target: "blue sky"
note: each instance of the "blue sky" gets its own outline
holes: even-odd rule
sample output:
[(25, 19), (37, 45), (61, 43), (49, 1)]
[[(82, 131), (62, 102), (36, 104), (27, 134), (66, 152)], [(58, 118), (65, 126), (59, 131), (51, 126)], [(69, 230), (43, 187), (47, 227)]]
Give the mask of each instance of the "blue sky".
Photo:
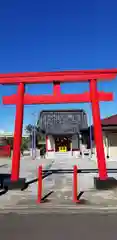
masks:
[[(117, 64), (117, 3), (115, 0), (107, 1), (103, 0), (85, 0), (73, 1), (61, 0), (57, 1), (51, 0), (50, 1), (44, 0), (43, 1), (37, 0), (30, 1), (26, 0), (22, 1), (5, 0), (0, 2), (0, 73), (14, 72), (41, 71), (83, 69), (116, 68)], [(0, 129), (7, 131), (13, 131), (15, 112), (15, 106), (2, 106), (2, 95), (9, 95), (16, 92), (16, 86), (0, 86), (0, 97), (1, 101), (0, 108)], [(33, 111), (38, 115), (39, 111), (43, 109), (64, 109), (83, 108), (88, 114), (89, 121), (91, 121), (91, 113), (89, 104), (70, 104), (66, 105), (50, 105), (25, 106), (24, 117), (24, 126), (29, 123), (34, 123)], [(117, 79), (110, 82), (104, 82), (98, 84), (100, 90), (110, 91), (114, 91), (114, 102), (100, 104), (101, 108), (101, 117), (105, 117), (117, 113)], [(65, 93), (73, 93), (82, 92), (88, 89), (88, 84), (66, 84), (62, 86), (62, 91)], [(52, 89), (52, 85), (41, 85), (35, 86), (31, 85), (26, 87), (27, 92), (38, 94), (47, 93), (51, 93)]]

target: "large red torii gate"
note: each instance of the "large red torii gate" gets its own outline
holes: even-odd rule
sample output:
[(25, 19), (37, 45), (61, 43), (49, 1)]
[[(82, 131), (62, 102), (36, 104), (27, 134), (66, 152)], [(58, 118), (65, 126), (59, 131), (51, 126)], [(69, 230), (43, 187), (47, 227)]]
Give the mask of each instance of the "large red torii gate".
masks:
[[(97, 81), (109, 80), (115, 78), (117, 73), (117, 69), (110, 69), (108, 70), (97, 70), (75, 71), (46, 72), (26, 73), (20, 73), (0, 74), (0, 84), (6, 84), (17, 85), (17, 93), (10, 96), (3, 96), (3, 104), (16, 104), (16, 114), (15, 123), (14, 140), (13, 155), (12, 159), (11, 180), (12, 182), (16, 182), (19, 180), (20, 164), (20, 150), (22, 135), (23, 116), (24, 104), (43, 104), (74, 103), (87, 102), (91, 102), (92, 106), (92, 112), (94, 128), (94, 134), (96, 147), (98, 168), (99, 170), (99, 178), (102, 182), (107, 180), (107, 176), (106, 163), (103, 144), (103, 139), (101, 125), (100, 114), (99, 101), (113, 101), (113, 93), (106, 93), (102, 91), (97, 91)], [(89, 92), (85, 92), (81, 94), (61, 94), (60, 84), (67, 82), (86, 82), (89, 81)], [(35, 84), (38, 83), (53, 83), (53, 95), (39, 95), (39, 96), (27, 94), (25, 92), (25, 84)]]

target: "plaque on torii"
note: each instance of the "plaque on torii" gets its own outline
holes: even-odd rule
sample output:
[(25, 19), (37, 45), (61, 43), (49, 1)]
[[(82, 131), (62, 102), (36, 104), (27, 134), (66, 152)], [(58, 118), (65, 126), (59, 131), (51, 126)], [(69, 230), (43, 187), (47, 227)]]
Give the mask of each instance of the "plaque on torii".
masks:
[[(91, 103), (92, 107), (92, 112), (94, 128), (94, 135), (96, 147), (97, 157), (97, 161), (99, 172), (99, 178), (102, 180), (106, 180), (107, 176), (106, 163), (104, 151), (102, 131), (101, 126), (100, 114), (99, 101), (113, 101), (113, 94), (109, 92), (107, 93), (103, 91), (97, 91), (97, 81), (109, 80), (115, 78), (117, 73), (117, 69), (111, 69), (109, 70), (97, 70), (75, 71), (48, 72), (26, 73), (2, 74), (0, 74), (0, 84), (6, 84), (17, 85), (17, 93), (10, 96), (3, 96), (3, 104), (12, 104), (16, 105), (16, 116), (15, 121), (14, 140), (13, 155), (12, 160), (11, 181), (18, 181), (19, 177), (20, 167), (20, 150), (22, 135), (23, 115), (24, 105), (31, 104), (50, 104), (73, 103), (80, 103), (87, 102)], [(61, 83), (65, 83), (65, 82), (69, 83), (78, 82), (89, 82), (89, 91), (79, 94), (61, 94)], [(44, 84), (53, 83), (53, 94), (49, 95), (32, 95), (25, 93), (25, 84), (35, 84), (37, 83)]]

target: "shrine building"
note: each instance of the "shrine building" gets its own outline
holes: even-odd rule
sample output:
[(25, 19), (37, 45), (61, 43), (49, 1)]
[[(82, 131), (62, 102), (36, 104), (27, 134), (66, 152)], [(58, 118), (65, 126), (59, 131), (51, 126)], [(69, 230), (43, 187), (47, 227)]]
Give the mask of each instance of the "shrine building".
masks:
[(47, 111), (43, 111), (40, 113), (39, 122), (40, 127), (41, 131), (46, 137), (46, 157), (48, 158), (52, 158), (56, 156), (57, 155), (63, 154), (68, 156), (78, 156), (79, 153), (80, 155), (80, 145), (83, 139), (83, 137), (88, 128), (87, 117), (86, 113), (82, 110), (51, 110)]

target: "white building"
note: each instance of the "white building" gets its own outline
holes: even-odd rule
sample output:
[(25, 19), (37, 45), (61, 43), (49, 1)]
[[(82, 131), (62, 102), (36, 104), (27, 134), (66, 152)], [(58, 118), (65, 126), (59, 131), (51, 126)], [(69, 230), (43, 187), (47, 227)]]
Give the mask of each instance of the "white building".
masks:
[[(117, 115), (113, 115), (109, 117), (101, 120), (102, 127), (103, 139), (104, 149), (105, 153), (105, 157), (109, 160), (117, 160)], [(96, 150), (95, 145), (93, 140), (93, 151), (96, 156)]]
[[(1, 130), (0, 131), (0, 138), (10, 138), (14, 137), (14, 133), (12, 132), (8, 132)], [(22, 137), (26, 138), (30, 136), (29, 135), (25, 133), (23, 133)]]

